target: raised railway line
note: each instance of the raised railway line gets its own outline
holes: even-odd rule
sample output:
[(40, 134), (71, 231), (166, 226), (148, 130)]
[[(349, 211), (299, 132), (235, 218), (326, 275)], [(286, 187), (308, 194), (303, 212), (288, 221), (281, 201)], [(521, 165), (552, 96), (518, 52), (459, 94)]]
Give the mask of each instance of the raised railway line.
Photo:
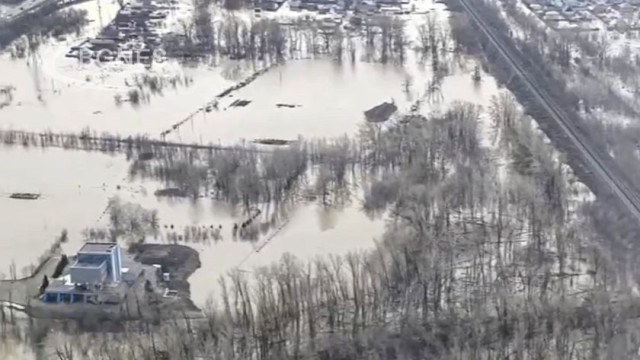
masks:
[(627, 209), (630, 214), (640, 221), (640, 198), (637, 193), (628, 183), (626, 179), (622, 178), (611, 166), (611, 161), (605, 160), (600, 153), (592, 148), (589, 139), (577, 128), (575, 123), (571, 120), (565, 112), (550, 95), (548, 91), (543, 87), (539, 83), (526, 68), (518, 50), (514, 49), (513, 44), (505, 44), (499, 35), (495, 34), (494, 30), (479, 14), (471, 0), (458, 0), (462, 7), (476, 24), (489, 41), (511, 66), (516, 73), (523, 81), (532, 95), (542, 104), (550, 117), (557, 127), (580, 153), (584, 164), (592, 174), (609, 187), (612, 193)]

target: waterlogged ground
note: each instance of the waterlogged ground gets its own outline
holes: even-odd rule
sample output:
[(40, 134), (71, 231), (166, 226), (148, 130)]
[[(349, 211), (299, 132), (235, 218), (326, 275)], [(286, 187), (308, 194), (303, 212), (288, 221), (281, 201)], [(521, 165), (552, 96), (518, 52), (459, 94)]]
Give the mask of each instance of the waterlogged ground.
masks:
[[(0, 273), (9, 274), (9, 267), (14, 261), (19, 276), (24, 267), (33, 264), (50, 246), (63, 229), (67, 229), (71, 240), (63, 247), (67, 251), (75, 251), (81, 243), (80, 234), (83, 229), (97, 221), (105, 207), (107, 200), (126, 174), (127, 164), (123, 157), (114, 157), (106, 154), (68, 151), (60, 149), (52, 149), (9, 147), (0, 146), (0, 162), (1, 166), (0, 189), (0, 224), (4, 234), (0, 240)], [(39, 193), (42, 197), (37, 200), (18, 200), (9, 198), (10, 194), (19, 192)]]
[[(18, 273), (23, 268), (35, 263), (38, 257), (45, 252), (64, 228), (69, 231), (69, 242), (62, 247), (66, 253), (73, 253), (81, 246), (84, 229), (108, 224), (108, 216), (102, 216), (110, 197), (117, 196), (123, 201), (136, 203), (148, 209), (157, 209), (160, 220), (160, 233), (156, 242), (166, 242), (170, 233), (182, 234), (186, 226), (221, 227), (219, 241), (187, 243), (201, 252), (202, 267), (191, 278), (194, 302), (202, 305), (217, 285), (218, 277), (235, 268), (250, 270), (255, 266), (268, 264), (288, 252), (303, 258), (312, 258), (319, 254), (341, 253), (370, 247), (375, 237), (382, 233), (384, 223), (382, 218), (371, 219), (360, 210), (360, 201), (356, 198), (342, 206), (326, 208), (315, 202), (293, 204), (280, 217), (275, 226), (264, 230), (255, 241), (234, 240), (232, 233), (233, 224), (243, 222), (246, 215), (226, 204), (202, 198), (197, 200), (161, 198), (155, 196), (154, 191), (163, 187), (160, 183), (127, 180), (128, 163), (123, 156), (108, 155), (97, 152), (69, 151), (51, 148), (1, 147), (0, 154), (3, 174), (11, 174), (0, 178), (0, 213), (10, 215), (1, 217), (0, 226), (6, 231), (0, 242), (0, 250), (3, 254), (0, 264), (0, 271), (8, 275), (11, 264), (15, 263)], [(8, 198), (13, 192), (29, 192), (42, 194), (39, 200), (18, 200)], [(262, 221), (268, 218), (269, 210), (263, 207)]]
[[(78, 132), (88, 127), (95, 131), (155, 137), (195, 113), (192, 117), (166, 136), (171, 141), (233, 144), (242, 139), (271, 138), (330, 138), (344, 135), (355, 136), (364, 121), (364, 111), (385, 101), (392, 101), (404, 112), (421, 99), (423, 113), (444, 109), (454, 101), (468, 101), (486, 108), (498, 90), (495, 81), (486, 74), (478, 84), (471, 77), (475, 63), (462, 59), (452, 60), (449, 72), (435, 91), (428, 83), (432, 77), (428, 58), (423, 64), (410, 52), (404, 65), (373, 63), (359, 54), (355, 62), (326, 60), (294, 60), (273, 68), (220, 102), (218, 110), (198, 111), (224, 89), (244, 79), (265, 65), (230, 61), (189, 67), (171, 61), (148, 68), (124, 64), (82, 64), (64, 56), (69, 47), (96, 33), (102, 24), (115, 15), (117, 1), (102, 2), (101, 17), (94, 1), (75, 6), (88, 11), (91, 22), (83, 33), (43, 44), (37, 54), (26, 59), (12, 59), (9, 54), (0, 54), (0, 85), (14, 85), (11, 103), (0, 110), (0, 127), (40, 132), (44, 130)], [(162, 231), (157, 241), (167, 241), (166, 233), (189, 226), (221, 227), (222, 240), (209, 244), (190, 244), (201, 252), (202, 268), (192, 276), (192, 298), (201, 305), (216, 287), (217, 277), (234, 268), (250, 271), (256, 266), (269, 264), (288, 252), (303, 258), (370, 248), (375, 238), (383, 233), (384, 218), (371, 219), (361, 211), (358, 198), (339, 208), (324, 208), (315, 202), (295, 204), (278, 224), (283, 226), (264, 231), (256, 242), (234, 241), (231, 235), (232, 224), (241, 222), (244, 216), (227, 205), (204, 199), (195, 201), (162, 199), (152, 195), (162, 184), (127, 180), (127, 161), (121, 156), (47, 149), (0, 148), (0, 213), (12, 215), (1, 217), (0, 226), (10, 231), (1, 240), (0, 272), (7, 272), (12, 261), (20, 269), (35, 262), (64, 228), (69, 230), (70, 240), (64, 250), (72, 253), (81, 245), (83, 229), (105, 223), (101, 216), (110, 197), (115, 196), (158, 211)], [(127, 98), (127, 93), (143, 74), (162, 77), (168, 81), (160, 94), (147, 91), (148, 99), (137, 106), (127, 102), (117, 104), (116, 97)], [(32, 202), (8, 199), (12, 192), (42, 193), (42, 198)], [(415, 40), (418, 18), (414, 16), (408, 27), (408, 37)], [(425, 0), (427, 10), (443, 13), (442, 7)], [(252, 101), (245, 107), (229, 107), (237, 99)], [(482, 120), (483, 137), (490, 133), (485, 113)], [(276, 107), (279, 103), (297, 107)]]
[[(193, 299), (201, 305), (215, 287), (217, 277), (236, 266), (249, 271), (254, 265), (265, 265), (287, 252), (303, 257), (370, 247), (374, 238), (382, 233), (383, 220), (372, 221), (360, 211), (359, 201), (355, 200), (343, 209), (326, 210), (315, 204), (300, 205), (290, 211), (287, 224), (259, 253), (255, 252), (256, 243), (233, 241), (230, 233), (234, 222), (241, 222), (242, 216), (225, 205), (202, 199), (197, 201), (160, 199), (152, 195), (162, 184), (126, 181), (128, 163), (124, 158), (94, 153), (66, 151), (59, 149), (36, 149), (0, 148), (0, 155), (3, 173), (12, 175), (0, 177), (0, 212), (20, 215), (4, 217), (0, 224), (10, 229), (10, 235), (0, 240), (0, 248), (6, 249), (0, 265), (0, 272), (7, 272), (13, 260), (19, 269), (32, 263), (46, 250), (63, 228), (69, 229), (71, 240), (64, 249), (72, 253), (81, 244), (81, 230), (95, 225), (105, 208), (109, 197), (117, 195), (124, 200), (139, 203), (145, 208), (158, 210), (161, 224), (181, 231), (186, 225), (222, 226), (223, 240), (213, 245), (193, 245), (201, 252), (203, 267), (192, 276)], [(167, 137), (175, 141), (236, 143), (238, 139), (315, 137), (354, 136), (363, 122), (363, 110), (385, 101), (395, 101), (402, 112), (425, 93), (424, 86), (417, 81), (410, 82), (407, 93), (407, 72), (395, 66), (360, 62), (341, 66), (329, 61), (298, 60), (273, 69), (220, 104), (219, 111), (201, 112)], [(108, 90), (69, 86), (59, 94), (45, 93), (50, 102), (40, 103), (36, 98), (30, 103), (25, 99), (36, 96), (36, 88), (31, 77), (31, 94), (17, 91), (13, 105), (0, 111), (0, 126), (39, 131), (45, 129), (78, 131), (87, 125), (96, 130), (156, 134), (170, 126), (179, 114), (190, 113), (208, 101), (217, 85), (196, 79), (191, 87), (171, 90), (177, 94), (176, 111), (164, 103), (172, 103), (171, 95), (136, 109), (125, 103), (117, 108)], [(486, 75), (478, 85), (471, 78), (472, 64), (461, 64), (453, 74), (444, 78), (440, 91), (424, 100), (423, 112), (442, 109), (455, 100), (467, 101), (486, 107), (498, 90), (495, 80)], [(38, 192), (44, 194), (41, 200), (29, 202), (7, 199), (11, 192)], [(247, 107), (223, 109), (234, 99), (253, 100)], [(17, 68), (33, 72), (33, 66), (4, 59)], [(296, 108), (277, 108), (276, 103), (300, 105)], [(85, 116), (63, 116), (63, 112), (89, 113)], [(484, 120), (481, 127), (488, 134), (488, 124)], [(96, 114), (88, 112), (95, 108), (104, 110)], [(267, 231), (261, 238), (269, 238), (273, 234)], [(129, 116), (137, 113), (158, 115)], [(66, 95), (75, 92), (76, 100)], [(18, 75), (20, 70), (9, 70)], [(195, 72), (209, 70), (198, 68)]]
[[(101, 26), (115, 16), (118, 6), (116, 1), (101, 2), (100, 11), (96, 2), (74, 5), (76, 9), (86, 10), (91, 21), (81, 34), (70, 35), (62, 40), (52, 40), (41, 46), (37, 54), (24, 59), (14, 60), (8, 54), (0, 55), (0, 85), (13, 85), (15, 89), (11, 103), (2, 109), (0, 127), (32, 131), (55, 131), (78, 132), (88, 127), (99, 133), (106, 132), (124, 135), (146, 135), (156, 137), (184, 119), (191, 119), (168, 136), (169, 140), (192, 142), (234, 143), (242, 139), (268, 138), (331, 137), (356, 134), (362, 121), (364, 111), (384, 101), (394, 101), (401, 110), (407, 110), (418, 98), (425, 98), (428, 91), (431, 102), (424, 107), (434, 108), (452, 99), (466, 100), (492, 96), (494, 85), (490, 80), (475, 88), (470, 78), (471, 67), (452, 64), (452, 73), (445, 77), (436, 93), (427, 89), (430, 77), (429, 58), (421, 64), (410, 50), (404, 65), (373, 63), (364, 57), (364, 51), (359, 52), (355, 62), (345, 61), (341, 64), (331, 60), (296, 60), (275, 68), (220, 102), (219, 111), (198, 112), (220, 92), (246, 78), (267, 64), (231, 61), (189, 66), (170, 61), (154, 64), (150, 70), (143, 66), (117, 63), (97, 64), (80, 64), (77, 60), (64, 57), (69, 48), (96, 34)], [(427, 1), (417, 1), (416, 10), (431, 13), (407, 17), (407, 38), (416, 45), (418, 25), (435, 13), (442, 22), (447, 17), (442, 5)], [(127, 101), (128, 94), (145, 75), (164, 79), (165, 84), (158, 93), (144, 87), (141, 104), (135, 106)], [(179, 28), (178, 19), (188, 15), (189, 1), (184, 0), (172, 11), (163, 31)], [(228, 107), (236, 99), (251, 100), (247, 107)], [(295, 108), (277, 108), (278, 103), (300, 106)], [(274, 17), (287, 17), (277, 13)]]
[[(337, 63), (331, 60), (296, 60), (274, 68), (221, 102), (218, 110), (197, 112), (223, 90), (247, 77), (263, 65), (225, 61), (218, 64), (189, 67), (167, 62), (148, 70), (143, 67), (117, 64), (99, 67), (94, 64), (83, 65), (63, 56), (69, 47), (96, 30), (99, 22), (94, 1), (82, 5), (94, 20), (85, 34), (43, 46), (38, 56), (23, 60), (12, 60), (8, 54), (0, 56), (0, 84), (16, 86), (11, 104), (0, 110), (0, 127), (32, 131), (52, 130), (78, 132), (87, 127), (96, 131), (132, 135), (146, 134), (154, 138), (197, 111), (193, 117), (166, 137), (172, 141), (232, 144), (242, 139), (270, 138), (291, 139), (301, 136), (308, 138), (327, 138), (345, 135), (355, 136), (364, 120), (362, 111), (386, 101), (394, 101), (401, 111), (406, 111), (419, 99), (423, 100), (422, 113), (442, 110), (455, 101), (467, 101), (484, 107), (479, 126), (484, 147), (491, 147), (491, 125), (486, 112), (492, 97), (500, 91), (494, 79), (484, 73), (478, 84), (471, 77), (475, 63), (463, 60), (451, 63), (451, 73), (444, 77), (438, 91), (429, 91), (429, 61), (422, 67), (412, 55), (405, 66), (375, 64), (359, 56), (356, 62)], [(351, 201), (341, 206), (327, 208), (314, 201), (297, 203), (288, 208), (273, 226), (260, 233), (256, 241), (243, 241), (232, 237), (233, 224), (242, 222), (246, 216), (227, 204), (203, 198), (197, 200), (158, 198), (153, 192), (165, 186), (157, 182), (127, 179), (128, 164), (124, 156), (112, 156), (94, 152), (78, 152), (59, 149), (30, 149), (0, 147), (0, 214), (0, 226), (6, 231), (0, 239), (0, 273), (8, 273), (12, 262), (20, 269), (34, 263), (64, 228), (69, 230), (70, 240), (63, 249), (72, 254), (81, 245), (84, 228), (106, 225), (107, 220), (103, 214), (109, 198), (114, 196), (159, 212), (160, 235), (148, 241), (167, 242), (173, 232), (180, 233), (188, 226), (221, 228), (219, 241), (185, 242), (199, 251), (202, 265), (190, 278), (192, 298), (197, 305), (204, 305), (208, 298), (218, 294), (218, 277), (235, 268), (251, 273), (257, 267), (271, 264), (288, 252), (303, 259), (370, 249), (383, 233), (386, 217), (371, 218), (362, 211), (357, 188)], [(133, 76), (148, 73), (184, 80), (176, 86), (167, 86), (161, 94), (150, 94), (149, 101), (136, 107), (129, 103), (116, 104), (115, 95), (127, 96)], [(0, 359), (30, 359), (27, 351), (19, 346), (0, 346)], [(14, 192), (42, 193), (42, 198), (34, 201), (12, 200), (7, 197)], [(114, 15), (116, 2), (102, 3), (104, 20)], [(228, 107), (236, 99), (251, 100), (247, 107)], [(279, 103), (299, 106), (294, 108), (278, 108)], [(260, 221), (266, 220), (266, 207)]]
[[(185, 240), (182, 236), (177, 242), (181, 244), (186, 244), (198, 250), (200, 254), (202, 266), (190, 278), (192, 298), (197, 305), (204, 305), (208, 297), (217, 293), (219, 277), (234, 269), (251, 272), (255, 267), (268, 265), (278, 260), (287, 252), (300, 258), (311, 260), (317, 256), (346, 253), (371, 248), (375, 240), (384, 232), (385, 216), (370, 217), (361, 210), (360, 190), (354, 190), (352, 198), (343, 204), (327, 207), (322, 205), (317, 201), (305, 201), (288, 205), (278, 213), (277, 220), (270, 226), (265, 226), (255, 239), (248, 240), (233, 236), (233, 225), (242, 223), (247, 217), (241, 209), (233, 208), (227, 204), (202, 198), (198, 200), (159, 198), (154, 195), (152, 189), (161, 188), (160, 184), (148, 183), (144, 184), (136, 183), (121, 193), (121, 199), (137, 203), (148, 209), (157, 209), (160, 220), (160, 233), (156, 239), (148, 240), (162, 243), (173, 242), (171, 234), (183, 235), (185, 227), (220, 228), (218, 240)], [(266, 224), (276, 212), (275, 208), (264, 205), (256, 207), (263, 212), (254, 222)]]

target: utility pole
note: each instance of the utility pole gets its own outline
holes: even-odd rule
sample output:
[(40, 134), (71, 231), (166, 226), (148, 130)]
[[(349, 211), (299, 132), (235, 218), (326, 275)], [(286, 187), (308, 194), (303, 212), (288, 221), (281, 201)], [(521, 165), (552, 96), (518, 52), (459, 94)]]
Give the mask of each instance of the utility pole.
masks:
[(98, 11), (99, 15), (99, 20), (100, 30), (102, 30), (104, 26), (103, 23), (103, 21), (101, 9), (101, 5), (100, 0), (97, 0)]

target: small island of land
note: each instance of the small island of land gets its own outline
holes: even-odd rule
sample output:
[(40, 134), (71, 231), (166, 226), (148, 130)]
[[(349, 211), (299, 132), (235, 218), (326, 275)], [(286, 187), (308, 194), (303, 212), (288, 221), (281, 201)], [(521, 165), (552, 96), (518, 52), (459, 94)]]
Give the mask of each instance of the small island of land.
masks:
[[(114, 321), (167, 319), (175, 316), (197, 318), (201, 316), (200, 310), (191, 302), (188, 278), (201, 265), (198, 252), (188, 246), (169, 244), (134, 244), (121, 256), (122, 272), (122, 281), (105, 283), (96, 286), (100, 291), (92, 293), (86, 284), (71, 283), (70, 278), (79, 276), (73, 271), (87, 265), (78, 260), (80, 255), (68, 256), (59, 253), (51, 254), (28, 278), (0, 281), (0, 302), (16, 310), (21, 311), (34, 318), (53, 319), (73, 319), (85, 321)], [(83, 248), (95, 243), (87, 243)]]

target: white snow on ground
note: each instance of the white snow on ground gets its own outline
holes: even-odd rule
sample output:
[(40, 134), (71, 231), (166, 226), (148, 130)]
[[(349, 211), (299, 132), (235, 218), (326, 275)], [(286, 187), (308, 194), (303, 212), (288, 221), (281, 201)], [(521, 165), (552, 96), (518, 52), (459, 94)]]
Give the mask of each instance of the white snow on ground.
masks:
[(601, 109), (594, 109), (590, 115), (603, 122), (609, 124), (616, 124), (624, 126), (629, 125), (633, 120), (627, 117), (621, 114), (615, 113), (608, 111), (604, 111)]
[(629, 38), (623, 35), (616, 34), (617, 36), (610, 35), (608, 39), (608, 54), (614, 56), (622, 54), (625, 49), (629, 50), (632, 56), (640, 54), (640, 38)]

